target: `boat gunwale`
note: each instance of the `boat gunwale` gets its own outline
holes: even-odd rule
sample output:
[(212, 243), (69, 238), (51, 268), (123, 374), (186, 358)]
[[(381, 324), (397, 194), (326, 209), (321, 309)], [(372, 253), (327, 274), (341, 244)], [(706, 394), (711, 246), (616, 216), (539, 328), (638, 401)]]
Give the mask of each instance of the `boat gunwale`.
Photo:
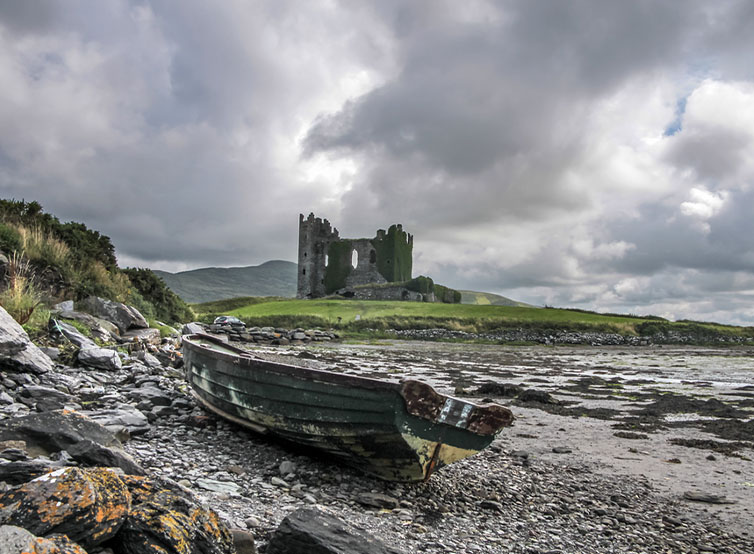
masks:
[[(250, 366), (252, 363), (261, 365), (264, 369), (282, 374), (286, 374), (304, 378), (316, 377), (326, 382), (349, 385), (363, 388), (393, 391), (399, 394), (401, 393), (402, 382), (385, 381), (363, 376), (347, 375), (326, 370), (303, 367), (267, 360), (263, 358), (254, 357), (253, 353), (229, 344), (211, 335), (196, 333), (182, 336), (183, 343), (198, 353), (206, 355), (214, 359), (221, 359), (242, 365)], [(232, 352), (225, 352), (197, 343), (197, 338), (217, 345)], [(438, 393), (445, 397), (443, 393)]]

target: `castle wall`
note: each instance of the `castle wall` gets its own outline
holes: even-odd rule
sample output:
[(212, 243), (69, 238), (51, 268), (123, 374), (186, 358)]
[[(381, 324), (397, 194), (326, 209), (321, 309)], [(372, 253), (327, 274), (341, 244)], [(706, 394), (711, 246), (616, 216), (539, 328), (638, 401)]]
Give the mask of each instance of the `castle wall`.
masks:
[(377, 264), (377, 269), (387, 282), (398, 282), (410, 280), (412, 276), (412, 260), (413, 236), (402, 230), (402, 225), (391, 225), (387, 231), (379, 230), (376, 237), (371, 240), (376, 252)]
[(368, 286), (359, 286), (355, 288), (347, 288), (337, 291), (337, 293), (347, 298), (362, 300), (406, 301), (423, 302), (434, 302), (434, 294), (430, 293), (426, 295), (416, 291), (412, 291), (400, 285), (390, 286), (381, 285), (372, 287)]
[(350, 273), (346, 279), (345, 283), (347, 287), (352, 287), (360, 285), (387, 283), (385, 277), (381, 275), (377, 268), (377, 254), (371, 240), (367, 239), (351, 240), (352, 249), (357, 252), (358, 259), (356, 267)]

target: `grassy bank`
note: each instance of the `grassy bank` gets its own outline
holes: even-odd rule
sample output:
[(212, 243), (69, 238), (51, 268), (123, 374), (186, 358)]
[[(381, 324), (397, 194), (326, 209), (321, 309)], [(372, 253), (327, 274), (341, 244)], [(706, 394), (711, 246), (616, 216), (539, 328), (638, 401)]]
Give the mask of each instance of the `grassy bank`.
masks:
[(643, 317), (602, 314), (579, 310), (509, 306), (450, 304), (389, 301), (366, 301), (326, 299), (308, 300), (269, 298), (249, 298), (194, 305), (194, 309), (205, 322), (221, 314), (235, 315), (251, 326), (304, 327), (332, 328), (357, 333), (367, 328), (376, 330), (397, 329), (422, 329), (437, 328), (477, 333), (486, 333), (501, 329), (523, 329), (546, 332), (566, 331), (611, 333), (648, 336), (657, 333), (679, 332), (699, 336), (701, 341), (705, 336), (722, 335), (754, 337), (754, 328), (746, 328), (694, 322), (674, 323), (655, 317)]

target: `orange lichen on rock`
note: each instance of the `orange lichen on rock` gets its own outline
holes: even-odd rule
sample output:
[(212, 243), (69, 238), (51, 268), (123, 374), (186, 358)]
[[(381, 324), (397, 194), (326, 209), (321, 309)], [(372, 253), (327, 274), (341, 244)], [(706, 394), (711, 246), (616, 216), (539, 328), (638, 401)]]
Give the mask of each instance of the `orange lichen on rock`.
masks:
[(116, 538), (115, 550), (120, 554), (235, 554), (232, 535), (214, 511), (201, 507), (188, 495), (180, 491), (167, 488), (157, 481), (137, 476), (129, 476), (124, 479), (128, 486), (133, 498), (133, 508)]
[(33, 547), (34, 547), (33, 554), (87, 554), (86, 550), (76, 543), (72, 541), (65, 535), (56, 534), (45, 538), (36, 538)]
[(125, 523), (118, 536), (119, 552), (130, 554), (145, 554), (149, 553), (162, 554), (192, 554), (191, 544), (194, 536), (193, 526), (188, 514), (192, 507), (188, 500), (168, 490), (160, 490), (133, 507)]
[(133, 505), (139, 504), (155, 493), (160, 490), (160, 486), (155, 480), (148, 477), (136, 475), (129, 475), (127, 474), (120, 477), (127, 487), (131, 495)]
[(235, 551), (233, 536), (231, 532), (222, 522), (217, 513), (209, 509), (198, 506), (191, 514), (191, 519), (196, 530), (195, 544), (197, 550), (203, 553), (222, 554), (230, 553)]
[(0, 494), (0, 509), (18, 502), (18, 507), (9, 517), (6, 523), (22, 527), (37, 535), (60, 533), (87, 547), (98, 544), (114, 536), (124, 521), (130, 508), (130, 494), (125, 485), (114, 472), (101, 468), (87, 470), (73, 467), (68, 467), (49, 473), (31, 481), (14, 490)]

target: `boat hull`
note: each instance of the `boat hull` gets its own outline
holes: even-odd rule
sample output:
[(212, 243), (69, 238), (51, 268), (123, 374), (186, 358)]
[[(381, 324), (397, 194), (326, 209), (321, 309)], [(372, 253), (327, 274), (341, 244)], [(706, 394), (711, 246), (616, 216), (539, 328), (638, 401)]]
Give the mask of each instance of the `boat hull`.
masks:
[(257, 358), (244, 351), (223, 344), (213, 337), (194, 335), (183, 338), (186, 376), (198, 401), (210, 411), (255, 431), (268, 433), (336, 456), (364, 472), (385, 480), (408, 482), (425, 480), (440, 467), (471, 455), (488, 446), (502, 426), (509, 424), (512, 419), (509, 411), (500, 406), (480, 406), (438, 394), (428, 385), (414, 381), (395, 383), (292, 366)]

